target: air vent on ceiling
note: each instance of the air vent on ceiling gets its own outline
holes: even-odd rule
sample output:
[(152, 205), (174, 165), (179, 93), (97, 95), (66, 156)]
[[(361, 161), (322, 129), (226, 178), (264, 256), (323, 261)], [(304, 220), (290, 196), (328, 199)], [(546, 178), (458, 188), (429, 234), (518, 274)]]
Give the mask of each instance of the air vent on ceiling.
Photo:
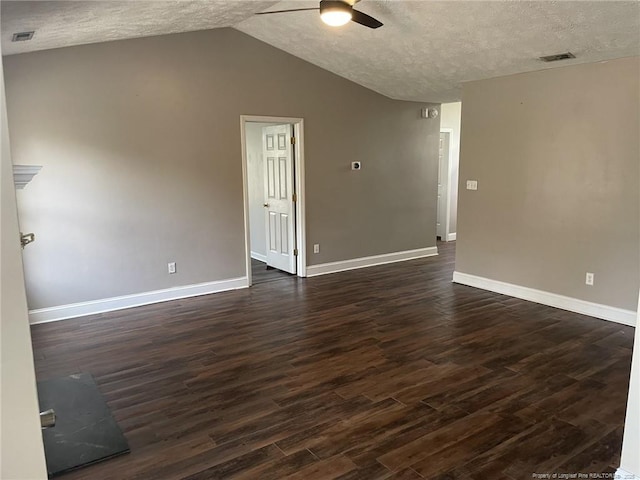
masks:
[(541, 61), (548, 62), (553, 62), (568, 59), (576, 58), (575, 55), (570, 52), (569, 52), (558, 54), (552, 55), (539, 57)]
[(12, 37), (12, 42), (14, 42), (27, 41), (32, 39), (35, 32), (33, 31), (26, 31), (28, 32), (24, 32), (14, 33)]

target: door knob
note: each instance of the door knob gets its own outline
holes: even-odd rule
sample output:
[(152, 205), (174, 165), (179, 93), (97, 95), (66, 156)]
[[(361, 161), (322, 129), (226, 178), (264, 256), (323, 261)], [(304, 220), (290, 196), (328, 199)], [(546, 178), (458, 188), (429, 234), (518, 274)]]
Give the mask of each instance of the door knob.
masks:
[(23, 248), (30, 243), (32, 243), (35, 239), (35, 234), (31, 233), (26, 234), (20, 233), (20, 240), (22, 248)]
[(263, 205), (266, 209), (267, 207), (268, 209), (269, 205), (268, 203), (264, 203)]

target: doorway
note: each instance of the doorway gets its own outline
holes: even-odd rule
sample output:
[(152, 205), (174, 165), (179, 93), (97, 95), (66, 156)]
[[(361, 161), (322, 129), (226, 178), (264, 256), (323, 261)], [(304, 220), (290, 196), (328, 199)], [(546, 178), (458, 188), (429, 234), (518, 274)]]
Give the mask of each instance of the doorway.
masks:
[(449, 176), (450, 142), (451, 133), (443, 129), (440, 133), (439, 144), (439, 162), (437, 192), (437, 206), (436, 235), (439, 240), (443, 241), (447, 241), (449, 233), (449, 212), (450, 206), (449, 195), (450, 185)]
[(245, 227), (246, 269), (248, 285), (294, 276), (306, 277), (304, 187), (304, 156), (303, 119), (297, 118), (242, 115), (241, 120), (241, 132)]

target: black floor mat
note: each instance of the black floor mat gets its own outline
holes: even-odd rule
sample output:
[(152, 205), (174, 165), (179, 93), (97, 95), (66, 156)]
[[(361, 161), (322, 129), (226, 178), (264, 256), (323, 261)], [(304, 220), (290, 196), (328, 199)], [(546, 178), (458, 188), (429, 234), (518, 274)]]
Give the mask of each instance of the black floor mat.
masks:
[(90, 374), (83, 373), (74, 375), (38, 382), (38, 391), (40, 410), (54, 409), (56, 414), (56, 426), (43, 430), (44, 446), (48, 473), (50, 477), (117, 456), (129, 452), (129, 446)]

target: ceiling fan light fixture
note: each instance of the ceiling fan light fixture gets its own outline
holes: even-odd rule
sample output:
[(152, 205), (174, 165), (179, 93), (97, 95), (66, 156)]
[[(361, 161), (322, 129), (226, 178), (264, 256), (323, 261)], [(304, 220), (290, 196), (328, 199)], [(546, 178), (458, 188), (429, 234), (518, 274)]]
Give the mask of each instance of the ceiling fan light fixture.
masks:
[(323, 22), (328, 25), (335, 27), (344, 25), (351, 21), (353, 15), (351, 5), (348, 4), (341, 1), (331, 1), (323, 0), (320, 4), (320, 15)]
[(321, 14), (321, 18), (324, 23), (330, 26), (336, 27), (345, 25), (350, 21), (352, 16), (349, 12), (339, 11), (329, 11)]

